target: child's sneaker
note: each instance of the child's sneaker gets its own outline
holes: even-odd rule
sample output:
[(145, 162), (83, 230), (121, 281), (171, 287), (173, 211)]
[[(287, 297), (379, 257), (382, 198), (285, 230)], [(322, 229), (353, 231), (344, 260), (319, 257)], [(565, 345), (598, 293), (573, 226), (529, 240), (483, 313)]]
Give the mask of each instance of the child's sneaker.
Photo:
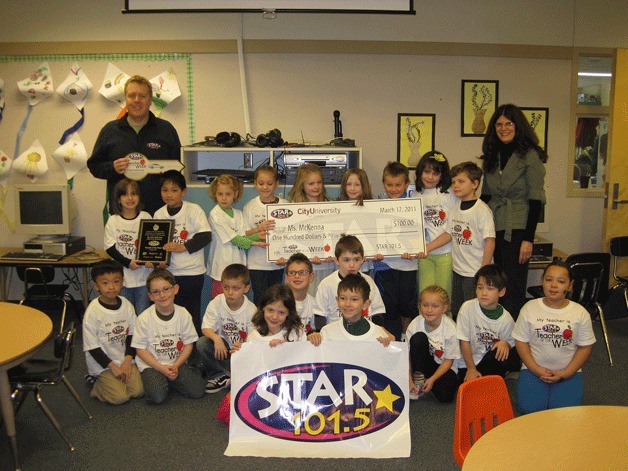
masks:
[(208, 380), (206, 384), (205, 392), (209, 394), (213, 394), (230, 386), (230, 377), (226, 375), (222, 375), (218, 377)]
[(84, 377), (86, 384), (88, 387), (92, 388), (98, 378), (99, 377), (95, 376), (89, 374), (85, 374)]
[(410, 400), (417, 400), (425, 394), (422, 391), (425, 378), (423, 373), (418, 371), (414, 371), (412, 375), (413, 382), (416, 387), (420, 392), (416, 393), (411, 391), (409, 395)]

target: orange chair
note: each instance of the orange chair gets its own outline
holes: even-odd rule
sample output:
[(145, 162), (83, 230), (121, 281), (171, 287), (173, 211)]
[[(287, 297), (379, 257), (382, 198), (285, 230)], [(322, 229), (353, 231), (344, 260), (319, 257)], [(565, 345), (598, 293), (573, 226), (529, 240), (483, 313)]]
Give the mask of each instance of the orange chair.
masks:
[(513, 410), (509, 394), (503, 378), (495, 375), (488, 375), (464, 383), (459, 387), (457, 395), (453, 444), (453, 452), (456, 463), (461, 467), (468, 452), (472, 446), (482, 435), (498, 425), (514, 417)]

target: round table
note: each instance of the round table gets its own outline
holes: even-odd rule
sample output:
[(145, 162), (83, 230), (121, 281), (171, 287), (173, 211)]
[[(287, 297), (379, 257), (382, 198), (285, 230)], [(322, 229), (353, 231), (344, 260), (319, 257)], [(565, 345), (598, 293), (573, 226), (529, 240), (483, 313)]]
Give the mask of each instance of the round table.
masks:
[(472, 446), (463, 463), (463, 471), (484, 470), (506, 470), (510, 471), (525, 470), (566, 469), (593, 470), (628, 470), (628, 407), (616, 406), (577, 406), (547, 410), (518, 417), (499, 425), (484, 435)]
[(5, 425), (12, 448), (15, 468), (19, 469), (13, 404), (7, 370), (19, 364), (36, 352), (50, 336), (52, 331), (52, 321), (48, 316), (40, 311), (29, 307), (11, 303), (0, 302), (0, 401)]

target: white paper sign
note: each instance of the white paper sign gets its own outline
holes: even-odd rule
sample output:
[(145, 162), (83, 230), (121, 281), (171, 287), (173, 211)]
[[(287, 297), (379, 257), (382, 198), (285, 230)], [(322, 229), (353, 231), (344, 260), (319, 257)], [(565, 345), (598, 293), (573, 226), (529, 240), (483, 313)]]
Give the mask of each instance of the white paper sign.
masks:
[(229, 443), (224, 455), (239, 456), (338, 458), (376, 458), (409, 457), (411, 447), (408, 414), (408, 383), (409, 357), (406, 343), (394, 342), (387, 348), (377, 342), (342, 342), (324, 341), (318, 348), (307, 342), (288, 342), (272, 348), (267, 343), (247, 343), (231, 357), (231, 403)]
[(267, 260), (275, 261), (282, 257), (287, 258), (298, 251), (311, 258), (315, 256), (322, 258), (333, 256), (335, 244), (343, 233), (356, 236), (362, 244), (367, 257), (379, 254), (386, 256), (398, 256), (404, 253), (415, 254), (425, 251), (425, 236), (423, 228), (422, 206), (421, 199), (403, 199), (364, 200), (364, 206), (357, 205), (352, 201), (273, 204), (267, 206), (267, 219), (275, 219), (275, 229), (267, 235)]

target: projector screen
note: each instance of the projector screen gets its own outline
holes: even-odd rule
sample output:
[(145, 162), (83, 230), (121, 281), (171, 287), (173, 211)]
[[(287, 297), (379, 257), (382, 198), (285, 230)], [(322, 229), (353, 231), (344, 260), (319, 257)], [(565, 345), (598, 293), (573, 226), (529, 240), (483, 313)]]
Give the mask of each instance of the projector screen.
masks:
[(124, 13), (188, 12), (261, 12), (265, 11), (288, 12), (353, 13), (397, 13), (414, 14), (413, 0), (126, 0)]

